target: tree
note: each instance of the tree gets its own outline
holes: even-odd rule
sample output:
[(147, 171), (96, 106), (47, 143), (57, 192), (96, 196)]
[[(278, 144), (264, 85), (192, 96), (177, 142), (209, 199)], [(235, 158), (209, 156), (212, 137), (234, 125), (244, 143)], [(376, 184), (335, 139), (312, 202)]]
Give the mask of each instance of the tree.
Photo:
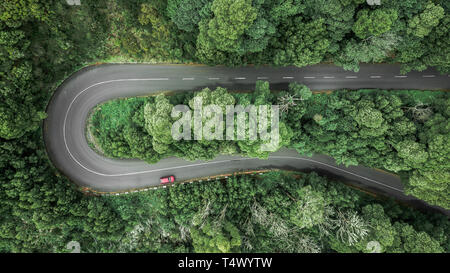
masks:
[(444, 251), (437, 241), (424, 232), (417, 232), (412, 226), (405, 223), (400, 223), (398, 222), (393, 225), (399, 236), (395, 240), (393, 246), (388, 250), (393, 252), (408, 253), (440, 253), (444, 252)]
[(153, 149), (157, 152), (161, 154), (170, 153), (170, 144), (173, 143), (173, 139), (171, 133), (172, 122), (171, 113), (173, 106), (165, 96), (162, 94), (156, 97), (154, 104), (147, 103), (144, 108), (145, 127), (147, 131), (152, 137), (153, 141), (152, 143)]
[(381, 62), (391, 55), (399, 44), (402, 39), (396, 34), (389, 31), (378, 36), (371, 36), (359, 42), (352, 39), (346, 43), (341, 51), (337, 53), (335, 60), (335, 64), (342, 66), (346, 70), (352, 70), (356, 72), (359, 71), (359, 63)]
[(208, 18), (211, 14), (211, 10), (210, 10), (212, 2), (211, 0), (168, 0), (167, 8), (167, 12), (172, 21), (176, 24), (179, 29), (190, 32), (193, 32), (197, 30), (198, 24), (202, 19)]
[(408, 25), (407, 32), (412, 34), (418, 37), (422, 38), (426, 36), (430, 33), (432, 29), (438, 25), (440, 20), (443, 18), (445, 13), (443, 8), (441, 6), (437, 5), (430, 1), (426, 6), (425, 10), (419, 15), (415, 16), (408, 21)]
[(209, 21), (207, 33), (209, 37), (211, 37), (215, 44), (216, 48), (224, 51), (235, 52), (242, 56), (246, 52), (244, 46), (244, 38), (243, 36), (246, 30), (249, 29), (257, 17), (257, 10), (251, 5), (251, 1), (245, 0), (214, 0), (211, 9), (214, 15), (214, 17)]
[(284, 113), (288, 112), (290, 107), (291, 108), (297, 106), (298, 103), (304, 100), (308, 100), (312, 95), (311, 91), (307, 86), (296, 83), (290, 83), (289, 86), (289, 93), (280, 93), (279, 97), (278, 98), (278, 105), (280, 106), (280, 110)]
[(307, 100), (311, 98), (312, 94), (311, 90), (305, 85), (294, 82), (289, 84), (289, 91), (293, 93), (296, 96), (300, 97), (302, 101), (303, 100)]
[[(46, 117), (46, 113), (39, 111), (37, 113), (33, 106), (29, 106), (29, 109), (25, 109), (22, 105), (18, 105), (11, 101), (9, 105), (5, 105), (4, 103), (0, 103), (0, 137), (6, 139), (13, 139), (17, 138), (22, 137), (25, 133), (35, 131), (39, 126), (39, 122)], [(31, 109), (33, 112), (29, 113)]]
[(426, 162), (428, 158), (428, 154), (425, 150), (425, 146), (421, 144), (411, 140), (405, 140), (395, 145), (395, 148), (398, 152), (398, 156), (403, 159), (406, 165), (411, 168), (420, 168), (424, 162)]
[(376, 9), (372, 11), (365, 9), (358, 12), (357, 20), (353, 26), (353, 31), (360, 39), (364, 39), (373, 36), (378, 36), (389, 31), (394, 22), (397, 20), (397, 11), (390, 9), (391, 10), (381, 9)]
[(319, 225), (325, 221), (329, 220), (326, 216), (327, 203), (321, 193), (312, 190), (311, 186), (306, 186), (297, 191), (298, 199), (294, 204), (290, 211), (290, 221), (302, 229), (305, 228), (311, 228), (316, 225)]
[(336, 228), (336, 237), (342, 242), (349, 246), (352, 246), (367, 236), (369, 231), (367, 224), (355, 211), (349, 211), (342, 212), (337, 210), (336, 218), (333, 222)]
[(384, 134), (388, 128), (387, 124), (383, 117), (382, 113), (378, 110), (371, 107), (363, 102), (358, 105), (358, 109), (354, 118), (360, 127), (360, 135), (363, 137), (376, 137)]
[(269, 13), (272, 19), (276, 22), (282, 23), (282, 19), (296, 15), (302, 12), (305, 8), (301, 0), (275, 0), (273, 4), (270, 7), (270, 11)]
[(363, 240), (358, 243), (358, 248), (362, 251), (372, 251), (367, 247), (370, 241), (374, 241), (378, 243), (381, 247), (380, 252), (384, 252), (392, 246), (397, 235), (395, 228), (391, 225), (391, 219), (386, 215), (382, 206), (378, 204), (368, 205), (362, 208), (362, 216), (364, 220), (368, 223), (370, 231), (367, 237)]
[(8, 27), (15, 28), (21, 27), (25, 22), (30, 21), (34, 19), (41, 21), (48, 21), (49, 19), (48, 12), (46, 11), (50, 10), (50, 4), (37, 0), (12, 0), (10, 1), (5, 1), (0, 4), (0, 21), (5, 22)]
[(227, 221), (219, 226), (209, 222), (200, 227), (191, 227), (191, 234), (192, 242), (195, 252), (200, 253), (224, 253), (235, 252), (241, 245), (241, 237), (237, 228), (230, 222)]

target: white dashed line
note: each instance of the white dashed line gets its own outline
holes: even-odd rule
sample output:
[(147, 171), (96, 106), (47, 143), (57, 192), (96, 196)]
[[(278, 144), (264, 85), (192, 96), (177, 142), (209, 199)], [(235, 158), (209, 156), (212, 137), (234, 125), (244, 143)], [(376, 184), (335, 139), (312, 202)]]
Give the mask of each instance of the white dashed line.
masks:
[(332, 79), (336, 77), (332, 76), (325, 76), (322, 78), (327, 79)]
[(284, 76), (283, 79), (294, 79), (294, 77), (288, 76)]
[(181, 80), (194, 80), (194, 78), (184, 78)]
[(256, 78), (261, 80), (264, 79), (268, 79), (268, 77), (258, 77)]
[(436, 76), (434, 75), (424, 75), (421, 77), (428, 78), (432, 78)]
[(303, 78), (308, 79), (314, 79), (317, 77), (311, 76), (306, 76)]
[(370, 76), (370, 78), (381, 78), (383, 76)]
[(346, 76), (345, 78), (351, 79), (358, 78), (357, 76)]
[(397, 78), (407, 78), (407, 76), (403, 75), (397, 75), (393, 77)]
[(207, 78), (210, 80), (219, 80), (221, 78)]
[(244, 80), (247, 78), (243, 77), (237, 77), (233, 79), (240, 80)]

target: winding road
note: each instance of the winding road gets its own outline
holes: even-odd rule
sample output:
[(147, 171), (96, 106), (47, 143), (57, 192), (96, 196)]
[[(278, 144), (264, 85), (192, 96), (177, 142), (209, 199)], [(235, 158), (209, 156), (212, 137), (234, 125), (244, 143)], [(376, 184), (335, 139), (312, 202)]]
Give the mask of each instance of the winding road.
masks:
[(213, 160), (191, 162), (176, 158), (167, 158), (153, 165), (137, 160), (117, 160), (103, 157), (92, 150), (88, 145), (85, 134), (85, 122), (91, 110), (98, 104), (115, 98), (136, 96), (149, 94), (164, 90), (196, 90), (206, 87), (212, 88), (220, 86), (233, 90), (253, 89), (257, 80), (269, 80), (272, 89), (286, 88), (289, 83), (295, 81), (304, 83), (314, 90), (335, 89), (383, 88), (390, 89), (450, 89), (450, 75), (442, 75), (432, 69), (421, 72), (412, 72), (402, 76), (399, 72), (399, 66), (382, 64), (362, 65), (358, 73), (349, 72), (332, 65), (317, 65), (303, 68), (289, 67), (280, 68), (266, 67), (248, 67), (234, 68), (193, 65), (108, 64), (88, 67), (74, 74), (59, 87), (53, 96), (47, 108), (48, 117), (44, 122), (43, 133), (48, 154), (54, 165), (72, 181), (81, 186), (104, 192), (115, 192), (143, 188), (159, 184), (160, 176), (175, 175), (178, 180), (182, 180), (248, 169), (277, 168), (301, 170), (312, 170), (343, 178), (352, 184), (402, 200), (419, 203), (423, 202), (404, 194), (400, 179), (395, 175), (361, 166), (345, 167), (336, 165), (331, 157), (320, 155), (309, 157), (303, 157), (293, 150), (284, 149), (272, 154), (268, 160), (263, 160), (233, 156), (220, 156)]

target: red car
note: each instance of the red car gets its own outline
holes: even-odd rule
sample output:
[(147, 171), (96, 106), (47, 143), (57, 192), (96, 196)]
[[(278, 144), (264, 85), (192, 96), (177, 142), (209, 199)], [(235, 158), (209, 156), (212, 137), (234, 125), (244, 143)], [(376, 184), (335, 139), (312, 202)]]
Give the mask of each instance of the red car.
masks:
[(175, 181), (175, 177), (173, 176), (167, 176), (169, 177), (164, 177), (160, 178), (160, 183), (163, 184), (173, 183)]

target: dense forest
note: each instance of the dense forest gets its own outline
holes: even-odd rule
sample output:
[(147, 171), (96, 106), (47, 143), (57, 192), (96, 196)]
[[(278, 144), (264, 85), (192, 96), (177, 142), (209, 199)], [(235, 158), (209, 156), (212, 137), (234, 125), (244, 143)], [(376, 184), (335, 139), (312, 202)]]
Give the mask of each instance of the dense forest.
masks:
[[(0, 252), (43, 251), (63, 251), (68, 241), (77, 240), (90, 251), (113, 251), (112, 245), (134, 229), (136, 219), (119, 211), (127, 208), (140, 214), (143, 206), (132, 206), (136, 201), (124, 202), (122, 207), (105, 198), (83, 195), (53, 168), (47, 157), (42, 141), (41, 121), (46, 118), (45, 107), (58, 84), (74, 71), (87, 64), (103, 61), (131, 61), (195, 63), (237, 65), (253, 64), (294, 65), (300, 66), (322, 62), (333, 62), (347, 69), (357, 70), (359, 62), (384, 62), (401, 63), (404, 72), (434, 66), (447, 74), (449, 67), (449, 2), (444, 0), (434, 1), (427, 0), (383, 1), (381, 6), (371, 6), (362, 0), (257, 0), (253, 1), (205, 0), (173, 0), (168, 1), (132, 0), (81, 0), (81, 6), (70, 6), (63, 0), (7, 0), (0, 3)], [(429, 251), (449, 250), (443, 243), (446, 237), (439, 230), (435, 231), (427, 218), (417, 216), (423, 223), (399, 226), (395, 247), (407, 241), (406, 251), (423, 251), (412, 247), (417, 238), (431, 241)], [(439, 196), (434, 185), (426, 181), (438, 179), (430, 171), (438, 159), (423, 161), (417, 162), (406, 161), (416, 173), (427, 179), (409, 180), (415, 195), (436, 204), (448, 205), (447, 195)], [(434, 130), (415, 137), (419, 149), (428, 144), (430, 134), (439, 134), (447, 124), (437, 118), (422, 124)], [(162, 233), (169, 235), (156, 242), (150, 240), (155, 237), (148, 234), (149, 251), (171, 251), (171, 233)], [(291, 143), (302, 143), (301, 136), (292, 135)], [(175, 221), (167, 220), (164, 225), (178, 227)], [(342, 163), (357, 155), (350, 152)], [(307, 152), (306, 148), (298, 146), (298, 151)], [(227, 230), (234, 233), (234, 229), (229, 224)], [(409, 222), (416, 215), (402, 221)], [(329, 152), (325, 146), (320, 152)], [(314, 133), (304, 128), (314, 138)], [(170, 194), (171, 190), (159, 194)], [(123, 198), (145, 198), (132, 196)]]
[[(329, 180), (315, 173), (298, 173), (273, 171), (258, 175), (235, 175), (225, 180), (180, 184), (171, 187), (127, 195), (103, 197), (99, 202), (76, 200), (87, 206), (91, 212), (85, 217), (80, 208), (73, 211), (74, 215), (50, 228), (42, 224), (36, 227), (31, 223), (19, 223), (27, 228), (15, 236), (8, 237), (2, 234), (1, 251), (38, 251), (67, 252), (66, 245), (69, 241), (79, 242), (82, 252), (158, 252), (162, 253), (183, 252), (274, 252), (311, 253), (328, 252), (351, 253), (360, 252), (413, 253), (448, 253), (450, 246), (449, 232), (450, 226), (446, 216), (427, 212), (421, 212), (387, 199), (372, 196), (351, 188), (338, 181)], [(59, 208), (67, 205), (60, 201)]]
[[(270, 91), (268, 82), (258, 81), (252, 93), (231, 92), (219, 87), (212, 91), (207, 88), (197, 92), (184, 92), (169, 96), (162, 94), (155, 96), (112, 100), (99, 106), (92, 116), (90, 122), (90, 129), (95, 139), (93, 147), (97, 146), (106, 156), (118, 158), (138, 158), (153, 164), (163, 157), (176, 156), (190, 160), (211, 159), (220, 154), (239, 154), (252, 157), (267, 158), (270, 153), (282, 147), (295, 148), (301, 155), (324, 154), (332, 156), (338, 164), (367, 166), (381, 168), (402, 175), (406, 188), (406, 192), (432, 204), (450, 209), (449, 191), (450, 171), (450, 150), (447, 143), (450, 139), (450, 96), (448, 92), (403, 90), (383, 90), (335, 91), (330, 94), (324, 93), (312, 94), (308, 87), (297, 83), (290, 83), (289, 90), (275, 93)], [(182, 116), (171, 117), (172, 109), (177, 104), (188, 105), (193, 110), (193, 100), (202, 97), (204, 107), (213, 104), (223, 107), (227, 105), (280, 105), (281, 117), (279, 128), (280, 142), (270, 151), (263, 151), (262, 146), (271, 140), (250, 140), (248, 126), (244, 140), (206, 140), (194, 141), (173, 139), (171, 128)], [(204, 114), (202, 122), (204, 126), (217, 117)], [(213, 127), (211, 131), (225, 131), (225, 110), (221, 129)], [(240, 122), (235, 114), (235, 127)], [(191, 132), (194, 132), (194, 123), (191, 122)]]
[(259, 176), (243, 175), (230, 177), (225, 181), (202, 182), (191, 184), (183, 184), (142, 194), (106, 198), (107, 202), (118, 212), (121, 217), (134, 225), (133, 229), (114, 246), (123, 251), (151, 251), (170, 252), (174, 251), (217, 252), (296, 252), (306, 253), (329, 252), (370, 252), (375, 250), (371, 247), (376, 244), (380, 252), (448, 252), (449, 242), (448, 234), (449, 224), (445, 216), (423, 214), (388, 200), (379, 200), (337, 182), (328, 180), (314, 173), (289, 173), (272, 171)]

